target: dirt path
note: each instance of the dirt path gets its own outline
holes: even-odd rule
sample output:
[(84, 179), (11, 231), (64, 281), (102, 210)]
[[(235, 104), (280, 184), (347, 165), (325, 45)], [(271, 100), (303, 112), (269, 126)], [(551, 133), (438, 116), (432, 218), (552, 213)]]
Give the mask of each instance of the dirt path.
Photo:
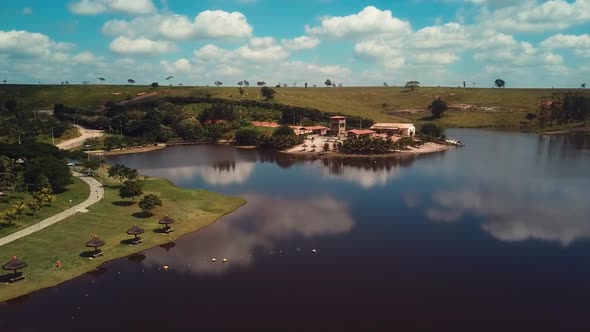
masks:
[(104, 135), (104, 131), (100, 130), (88, 129), (78, 125), (74, 125), (78, 129), (81, 135), (73, 139), (67, 140), (60, 143), (56, 145), (59, 149), (70, 150), (82, 145), (86, 139), (91, 138), (100, 137)]

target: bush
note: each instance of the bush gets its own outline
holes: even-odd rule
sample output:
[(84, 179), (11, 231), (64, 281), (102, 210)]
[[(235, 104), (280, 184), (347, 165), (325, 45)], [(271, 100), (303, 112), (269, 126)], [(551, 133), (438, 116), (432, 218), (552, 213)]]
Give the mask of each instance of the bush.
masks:
[(427, 138), (439, 138), (443, 136), (444, 134), (444, 130), (445, 129), (440, 126), (433, 123), (425, 123), (420, 129), (419, 133)]
[(240, 129), (235, 132), (235, 138), (238, 144), (241, 145), (256, 145), (257, 139), (259, 135), (258, 131), (254, 128), (250, 127), (248, 128), (244, 128)]

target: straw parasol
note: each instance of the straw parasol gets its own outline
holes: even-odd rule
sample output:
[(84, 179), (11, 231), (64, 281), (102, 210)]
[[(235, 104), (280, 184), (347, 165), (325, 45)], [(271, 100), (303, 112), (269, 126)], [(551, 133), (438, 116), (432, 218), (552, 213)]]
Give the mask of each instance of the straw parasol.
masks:
[(99, 251), (98, 247), (104, 246), (105, 245), (105, 241), (102, 240), (95, 234), (91, 240), (85, 243), (86, 247), (90, 247), (94, 248), (94, 252), (96, 253), (100, 252)]
[(174, 223), (175, 222), (174, 219), (170, 218), (167, 214), (166, 216), (159, 220), (159, 224), (164, 225), (164, 230), (165, 232), (169, 232), (171, 230), (170, 225)]
[(4, 271), (5, 270), (13, 271), (15, 278), (18, 274), (17, 270), (22, 269), (28, 265), (27, 263), (16, 258), (16, 256), (13, 256), (11, 260), (6, 264), (3, 267)]
[(126, 232), (129, 235), (133, 235), (134, 237), (134, 241), (138, 241), (138, 235), (140, 235), (144, 233), (146, 231), (135, 224)]

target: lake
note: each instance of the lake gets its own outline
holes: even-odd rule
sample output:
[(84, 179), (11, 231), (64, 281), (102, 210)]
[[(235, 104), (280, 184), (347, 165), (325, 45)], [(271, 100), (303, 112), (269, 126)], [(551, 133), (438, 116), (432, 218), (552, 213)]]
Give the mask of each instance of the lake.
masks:
[(108, 161), (126, 164), (149, 176), (165, 177), (180, 187), (205, 189), (246, 198), (248, 204), (203, 230), (169, 244), (104, 264), (99, 270), (52, 288), (0, 304), (0, 331), (149, 331), (157, 329), (175, 331), (263, 330), (286, 331), (589, 331), (590, 323), (587, 313), (590, 301), (590, 139), (541, 136), (530, 134), (454, 129), (447, 134), (468, 146), (438, 153), (400, 159), (335, 159), (299, 160), (287, 155), (209, 145), (172, 147), (144, 154), (113, 156)]

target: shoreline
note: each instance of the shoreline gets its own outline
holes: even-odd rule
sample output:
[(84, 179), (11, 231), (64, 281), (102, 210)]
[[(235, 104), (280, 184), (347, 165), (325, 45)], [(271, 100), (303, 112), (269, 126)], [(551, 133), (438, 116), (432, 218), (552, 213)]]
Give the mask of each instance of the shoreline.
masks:
[(150, 146), (138, 147), (127, 148), (120, 150), (112, 150), (108, 151), (102, 150), (89, 151), (88, 153), (92, 155), (96, 155), (100, 153), (105, 156), (118, 155), (129, 154), (149, 152), (162, 149), (166, 147), (166, 145), (158, 145), (154, 146)]
[[(42, 290), (57, 286), (96, 270), (105, 263), (139, 253), (163, 244), (175, 241), (184, 236), (197, 231), (214, 223), (223, 217), (235, 211), (246, 203), (242, 198), (222, 195), (205, 190), (180, 188), (172, 184), (169, 180), (160, 178), (149, 178), (145, 193), (155, 193), (161, 195), (164, 206), (157, 209), (149, 219), (137, 219), (130, 213), (138, 210), (137, 204), (126, 206), (116, 206), (116, 190), (111, 182), (107, 189), (106, 207), (99, 203), (89, 208), (89, 213), (78, 213), (60, 223), (51, 226), (44, 230), (0, 247), (2, 257), (16, 255), (29, 263), (29, 267), (23, 271), (27, 276), (26, 280), (12, 284), (0, 282), (0, 302), (4, 302)], [(84, 244), (87, 234), (98, 233), (108, 244), (103, 248), (104, 256), (94, 260), (82, 257), (80, 253), (85, 251)], [(164, 236), (152, 230), (160, 227), (157, 223), (158, 218), (169, 212), (178, 216), (175, 231)], [(134, 223), (141, 225), (146, 231), (142, 237), (144, 242), (134, 247), (120, 242), (128, 238), (124, 231)], [(62, 244), (60, 251), (47, 250), (54, 239), (73, 230), (78, 233), (72, 234), (75, 239)], [(63, 262), (62, 268), (55, 268), (55, 259)], [(117, 211), (115, 217), (109, 210)]]
[(398, 151), (386, 154), (346, 154), (338, 152), (328, 152), (326, 155), (322, 152), (311, 152), (285, 151), (279, 151), (281, 153), (293, 156), (306, 157), (348, 158), (355, 159), (360, 159), (365, 158), (369, 159), (374, 158), (403, 158), (409, 156), (426, 154), (440, 152), (459, 147), (458, 146), (448, 145), (429, 142), (418, 148), (409, 148), (409, 150)]
[(541, 133), (540, 135), (551, 136), (590, 136), (590, 127), (577, 127), (579, 128), (574, 128), (562, 130), (553, 131), (549, 131)]

